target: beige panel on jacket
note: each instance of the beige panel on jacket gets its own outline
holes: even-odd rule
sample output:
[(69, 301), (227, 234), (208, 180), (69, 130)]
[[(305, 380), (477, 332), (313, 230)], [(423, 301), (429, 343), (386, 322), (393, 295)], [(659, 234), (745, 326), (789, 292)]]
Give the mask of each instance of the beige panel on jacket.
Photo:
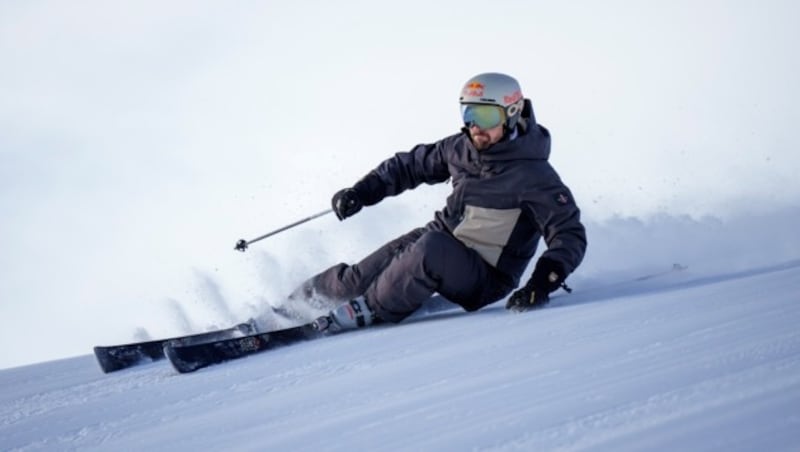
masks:
[(454, 235), (467, 246), (477, 251), (482, 258), (492, 266), (496, 266), (502, 252), (509, 239), (521, 213), (521, 209), (493, 209), (466, 205), (461, 223), (454, 229)]

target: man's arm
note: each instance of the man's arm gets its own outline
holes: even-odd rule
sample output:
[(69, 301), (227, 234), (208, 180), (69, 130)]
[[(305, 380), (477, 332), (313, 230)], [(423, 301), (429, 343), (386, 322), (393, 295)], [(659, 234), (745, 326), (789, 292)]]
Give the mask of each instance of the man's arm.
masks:
[(448, 145), (446, 139), (432, 144), (423, 144), (416, 146), (408, 152), (401, 152), (386, 160), (356, 183), (352, 188), (357, 194), (363, 204), (367, 206), (376, 204), (388, 196), (395, 196), (406, 190), (415, 188), (423, 183), (432, 184), (442, 182), (450, 178), (446, 160), (446, 154)]
[(529, 213), (536, 223), (548, 248), (539, 259), (529, 281), (509, 298), (506, 308), (517, 311), (523, 311), (540, 307), (548, 303), (550, 293), (562, 286), (567, 276), (575, 270), (584, 257), (587, 244), (585, 229), (580, 220), (580, 212), (568, 188), (559, 182), (537, 192), (528, 206)]

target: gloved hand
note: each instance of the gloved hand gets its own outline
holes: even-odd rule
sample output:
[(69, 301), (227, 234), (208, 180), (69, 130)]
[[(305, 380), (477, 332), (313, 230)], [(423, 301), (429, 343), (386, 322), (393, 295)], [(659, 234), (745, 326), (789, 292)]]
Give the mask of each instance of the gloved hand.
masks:
[(529, 281), (521, 288), (512, 294), (507, 303), (505, 308), (515, 311), (520, 312), (541, 307), (545, 305), (549, 302), (549, 294), (559, 288), (566, 278), (566, 273), (561, 263), (545, 257), (541, 257), (537, 263), (533, 273)]
[(363, 203), (355, 190), (351, 188), (347, 188), (337, 192), (332, 199), (332, 207), (338, 219), (341, 220), (356, 214), (362, 209)]

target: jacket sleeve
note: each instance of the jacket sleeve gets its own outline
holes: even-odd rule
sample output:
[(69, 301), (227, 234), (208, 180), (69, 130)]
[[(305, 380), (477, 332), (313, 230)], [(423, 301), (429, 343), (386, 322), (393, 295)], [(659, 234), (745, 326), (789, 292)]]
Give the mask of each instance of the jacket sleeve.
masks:
[(401, 152), (386, 160), (356, 183), (353, 187), (359, 195), (363, 203), (368, 206), (376, 204), (388, 196), (397, 195), (406, 190), (415, 188), (423, 183), (432, 184), (445, 181), (450, 177), (446, 157), (449, 148), (445, 139), (432, 144), (422, 144), (416, 146), (408, 152)]
[(580, 219), (580, 212), (569, 189), (559, 181), (557, 181), (537, 191), (528, 206), (529, 210), (537, 225), (548, 248), (541, 256), (550, 258), (563, 264), (567, 275), (573, 272), (582, 261), (586, 251), (587, 243), (586, 231)]

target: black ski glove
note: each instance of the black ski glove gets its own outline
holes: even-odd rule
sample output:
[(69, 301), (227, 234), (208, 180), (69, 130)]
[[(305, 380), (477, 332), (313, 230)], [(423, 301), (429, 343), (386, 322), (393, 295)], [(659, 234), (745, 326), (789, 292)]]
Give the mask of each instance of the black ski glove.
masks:
[(352, 216), (359, 212), (363, 208), (363, 203), (358, 194), (353, 188), (347, 188), (337, 192), (332, 199), (332, 207), (338, 219), (343, 220), (348, 217)]
[(506, 309), (520, 312), (541, 307), (545, 305), (549, 302), (549, 294), (559, 288), (563, 283), (566, 277), (566, 273), (561, 263), (545, 257), (541, 257), (537, 263), (534, 271), (529, 281), (521, 288), (512, 294), (508, 300), (506, 305)]

